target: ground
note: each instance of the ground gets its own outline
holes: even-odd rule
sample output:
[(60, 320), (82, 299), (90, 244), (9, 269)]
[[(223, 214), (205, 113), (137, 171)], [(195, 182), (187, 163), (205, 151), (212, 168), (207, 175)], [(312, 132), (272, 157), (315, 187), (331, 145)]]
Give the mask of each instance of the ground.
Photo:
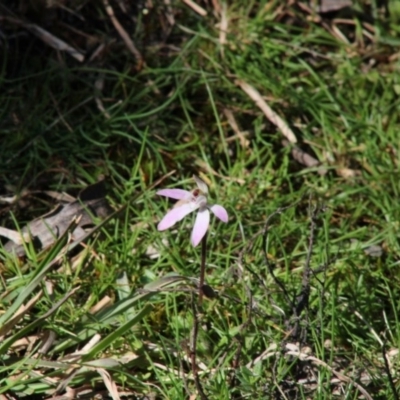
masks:
[[(400, 12), (398, 1), (341, 1), (160, 1), (85, 1), (13, 2), (0, 5), (1, 97), (0, 120), (0, 201), (1, 233), (0, 265), (2, 288), (0, 298), (0, 399), (132, 398), (137, 399), (399, 399), (399, 285), (400, 80), (399, 76)], [(190, 238), (196, 210), (167, 230), (159, 231), (156, 226), (176, 201), (156, 194), (162, 188), (196, 189), (195, 174), (209, 186), (208, 203), (225, 206), (229, 216), (227, 224), (211, 215), (206, 244), (193, 247)], [(205, 267), (205, 286), (199, 288), (201, 267)]]

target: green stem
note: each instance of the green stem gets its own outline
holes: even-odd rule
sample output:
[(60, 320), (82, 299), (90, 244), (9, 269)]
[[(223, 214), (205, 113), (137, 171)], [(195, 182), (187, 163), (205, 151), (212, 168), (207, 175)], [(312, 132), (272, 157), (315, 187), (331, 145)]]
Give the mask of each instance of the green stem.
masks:
[(206, 263), (207, 243), (207, 231), (201, 242), (201, 262), (200, 269), (199, 290), (199, 305), (203, 304), (202, 303), (203, 295), (203, 289), (205, 278)]

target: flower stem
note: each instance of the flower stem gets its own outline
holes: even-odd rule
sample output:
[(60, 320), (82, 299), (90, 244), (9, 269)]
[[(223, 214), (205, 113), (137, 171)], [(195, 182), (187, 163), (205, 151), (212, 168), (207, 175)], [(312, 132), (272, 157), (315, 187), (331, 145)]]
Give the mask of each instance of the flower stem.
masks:
[(207, 231), (201, 242), (201, 262), (200, 269), (199, 290), (199, 304), (201, 307), (203, 296), (203, 289), (205, 278), (206, 261), (207, 247)]
[(198, 310), (195, 305), (194, 301), (194, 297), (193, 293), (191, 297), (191, 301), (193, 316), (193, 326), (191, 334), (191, 357), (192, 371), (195, 384), (197, 391), (200, 396), (201, 400), (208, 400), (208, 398), (204, 392), (198, 372), (196, 357), (197, 357), (197, 342), (199, 326), (200, 323), (199, 320)]

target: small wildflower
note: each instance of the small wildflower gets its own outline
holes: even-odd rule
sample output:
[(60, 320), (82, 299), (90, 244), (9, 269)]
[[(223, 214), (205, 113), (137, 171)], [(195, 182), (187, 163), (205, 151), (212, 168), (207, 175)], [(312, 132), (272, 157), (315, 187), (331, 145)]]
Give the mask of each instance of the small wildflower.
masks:
[(209, 226), (210, 218), (210, 209), (215, 216), (225, 223), (228, 222), (228, 214), (225, 208), (220, 205), (210, 205), (207, 200), (208, 190), (207, 184), (199, 178), (194, 176), (198, 188), (191, 191), (180, 189), (164, 189), (160, 190), (155, 194), (178, 200), (173, 209), (168, 212), (160, 222), (157, 227), (160, 232), (170, 228), (187, 215), (194, 211), (198, 210), (191, 236), (191, 242), (194, 247), (198, 245), (206, 233)]

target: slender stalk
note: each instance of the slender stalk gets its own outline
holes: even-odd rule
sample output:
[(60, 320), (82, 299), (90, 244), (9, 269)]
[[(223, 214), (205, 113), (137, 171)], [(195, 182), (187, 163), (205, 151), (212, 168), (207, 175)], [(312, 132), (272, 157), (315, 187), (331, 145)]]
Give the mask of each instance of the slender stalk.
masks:
[(201, 242), (201, 262), (200, 269), (199, 290), (199, 306), (201, 306), (203, 298), (203, 288), (205, 280), (206, 259), (207, 249), (207, 231)]
[(192, 298), (191, 305), (192, 303), (193, 321), (193, 326), (191, 334), (191, 357), (192, 371), (195, 384), (197, 390), (201, 400), (208, 400), (208, 398), (204, 392), (200, 379), (198, 372), (196, 356), (197, 356), (197, 342), (199, 326), (199, 320), (198, 311), (196, 308), (193, 293)]
[(199, 317), (198, 313), (201, 308), (203, 296), (203, 289), (205, 278), (206, 261), (207, 241), (207, 232), (202, 240), (201, 245), (201, 259), (200, 272), (199, 287), (198, 310), (194, 303), (193, 294), (192, 299), (193, 325), (191, 336), (191, 359), (192, 369), (195, 385), (201, 400), (208, 400), (208, 398), (205, 394), (203, 390), (197, 368), (197, 363), (196, 359), (197, 353), (197, 342), (199, 326)]

